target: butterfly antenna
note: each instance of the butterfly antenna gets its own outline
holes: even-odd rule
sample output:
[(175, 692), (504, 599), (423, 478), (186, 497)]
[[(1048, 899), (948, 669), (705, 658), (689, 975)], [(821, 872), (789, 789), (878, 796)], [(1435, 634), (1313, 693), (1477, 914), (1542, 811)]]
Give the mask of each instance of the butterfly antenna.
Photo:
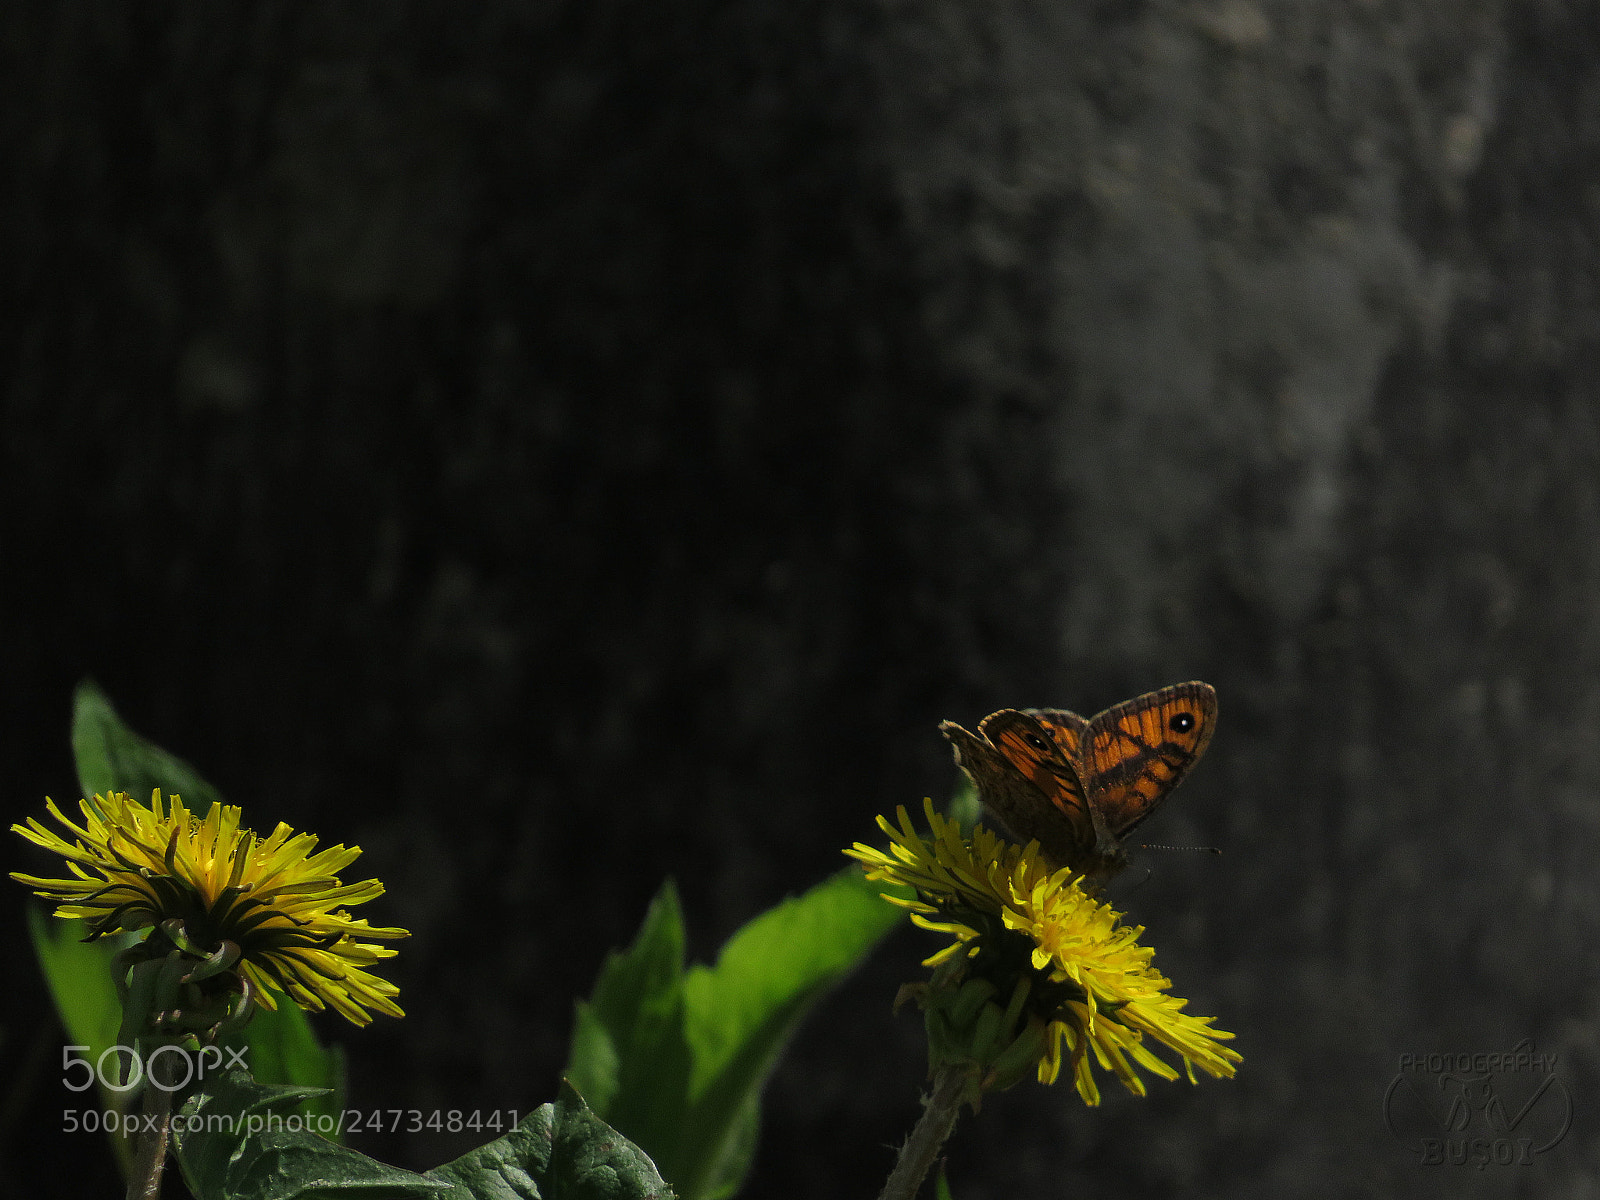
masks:
[(1142, 844), (1141, 849), (1167, 851), (1199, 851), (1211, 853), (1220, 856), (1222, 852), (1220, 848), (1209, 846), (1176, 845), (1164, 844), (1147, 844)]

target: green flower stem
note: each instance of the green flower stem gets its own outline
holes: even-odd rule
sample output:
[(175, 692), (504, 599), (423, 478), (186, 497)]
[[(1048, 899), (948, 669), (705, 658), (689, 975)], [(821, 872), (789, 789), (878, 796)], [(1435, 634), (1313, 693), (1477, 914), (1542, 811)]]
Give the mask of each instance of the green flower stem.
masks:
[(172, 1064), (163, 1056), (154, 1054), (143, 1090), (141, 1131), (138, 1136), (133, 1169), (128, 1182), (125, 1200), (158, 1200), (169, 1140), (173, 1094)]
[(924, 1102), (923, 1114), (902, 1147), (899, 1158), (880, 1195), (878, 1200), (913, 1200), (945, 1142), (953, 1131), (966, 1088), (968, 1071), (954, 1065), (945, 1065), (935, 1076), (932, 1092)]

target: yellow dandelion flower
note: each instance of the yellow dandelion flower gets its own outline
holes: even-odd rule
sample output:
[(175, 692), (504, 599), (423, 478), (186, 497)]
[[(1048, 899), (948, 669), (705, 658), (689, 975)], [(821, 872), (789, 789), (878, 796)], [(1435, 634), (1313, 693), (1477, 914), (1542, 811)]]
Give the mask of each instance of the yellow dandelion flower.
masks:
[(371, 901), (385, 891), (376, 878), (344, 886), (336, 874), (359, 856), (361, 850), (338, 845), (313, 854), (318, 839), (281, 823), (266, 839), (240, 827), (240, 809), (214, 803), (203, 818), (190, 813), (176, 794), (164, 805), (158, 788), (147, 807), (118, 792), (79, 802), (86, 824), (75, 826), (47, 799), (48, 812), (70, 832), (71, 841), (32, 819), (11, 828), (29, 841), (62, 856), (73, 878), (54, 879), (13, 872), (11, 877), (59, 904), (54, 915), (87, 921), (93, 937), (154, 927), (207, 955), (229, 942), (238, 947), (237, 969), (249, 980), (257, 1000), (276, 1009), (274, 991), (286, 994), (302, 1008), (316, 1012), (330, 1006), (358, 1026), (367, 1024), (374, 1012), (400, 1018), (396, 987), (366, 970), (397, 951), (371, 942), (408, 937), (404, 929), (376, 927), (350, 916), (345, 907)]
[[(1234, 1036), (1182, 1011), (1187, 1001), (1170, 995), (1171, 982), (1152, 967), (1153, 950), (1139, 943), (1143, 927), (1122, 925), (1120, 915), (1080, 887), (1080, 879), (1067, 870), (1053, 870), (1034, 842), (1022, 848), (977, 825), (967, 836), (925, 802), (932, 838), (918, 834), (903, 806), (898, 811), (898, 827), (881, 816), (877, 822), (890, 838), (888, 851), (858, 843), (845, 853), (864, 863), (868, 878), (915, 888), (917, 899), (885, 898), (909, 910), (916, 925), (952, 936), (953, 942), (924, 961), (940, 969), (933, 982), (964, 990), (961, 1004), (969, 1008), (973, 981), (981, 982), (995, 1004), (1005, 1006), (1018, 1037), (1004, 1046), (1025, 1049), (1039, 1081), (1053, 1083), (1067, 1064), (1084, 1103), (1096, 1105), (1101, 1097), (1092, 1066), (1111, 1071), (1134, 1094), (1145, 1095), (1145, 1083), (1134, 1067), (1173, 1080), (1178, 1072), (1149, 1048), (1148, 1039), (1181, 1056), (1191, 1082), (1195, 1066), (1215, 1077), (1231, 1077), (1242, 1056), (1222, 1043)], [(1003, 1044), (994, 1040), (992, 1020), (987, 1031), (989, 1077), (982, 1086), (1006, 1085), (1013, 1074), (997, 1075), (992, 1065)]]

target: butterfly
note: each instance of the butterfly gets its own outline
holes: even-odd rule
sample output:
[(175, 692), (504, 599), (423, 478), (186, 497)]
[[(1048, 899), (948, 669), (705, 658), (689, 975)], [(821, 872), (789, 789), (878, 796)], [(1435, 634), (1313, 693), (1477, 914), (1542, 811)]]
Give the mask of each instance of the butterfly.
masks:
[(1219, 709), (1213, 687), (1196, 681), (1173, 685), (1124, 702), (1087, 719), (1070, 711), (1054, 709), (1002, 709), (984, 718), (975, 734), (948, 720), (939, 727), (955, 749), (957, 763), (970, 777), (984, 803), (1022, 840), (1037, 839), (1046, 858), (1083, 875), (1096, 887), (1126, 865), (1121, 841), (1159, 806), (1200, 758), (1214, 733)]

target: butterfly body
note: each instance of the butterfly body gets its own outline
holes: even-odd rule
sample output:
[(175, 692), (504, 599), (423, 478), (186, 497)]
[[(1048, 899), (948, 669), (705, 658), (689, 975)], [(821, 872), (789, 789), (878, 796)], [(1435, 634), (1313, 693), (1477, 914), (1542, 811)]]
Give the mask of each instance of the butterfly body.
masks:
[(1206, 683), (1189, 681), (1148, 693), (1087, 718), (1061, 709), (1002, 709), (984, 718), (975, 734), (948, 720), (940, 726), (983, 801), (1018, 838), (1038, 841), (1045, 856), (1056, 865), (1071, 868), (1097, 884), (1126, 865), (1121, 841), (1167, 797), (1203, 753), (1216, 727), (1216, 692)]

